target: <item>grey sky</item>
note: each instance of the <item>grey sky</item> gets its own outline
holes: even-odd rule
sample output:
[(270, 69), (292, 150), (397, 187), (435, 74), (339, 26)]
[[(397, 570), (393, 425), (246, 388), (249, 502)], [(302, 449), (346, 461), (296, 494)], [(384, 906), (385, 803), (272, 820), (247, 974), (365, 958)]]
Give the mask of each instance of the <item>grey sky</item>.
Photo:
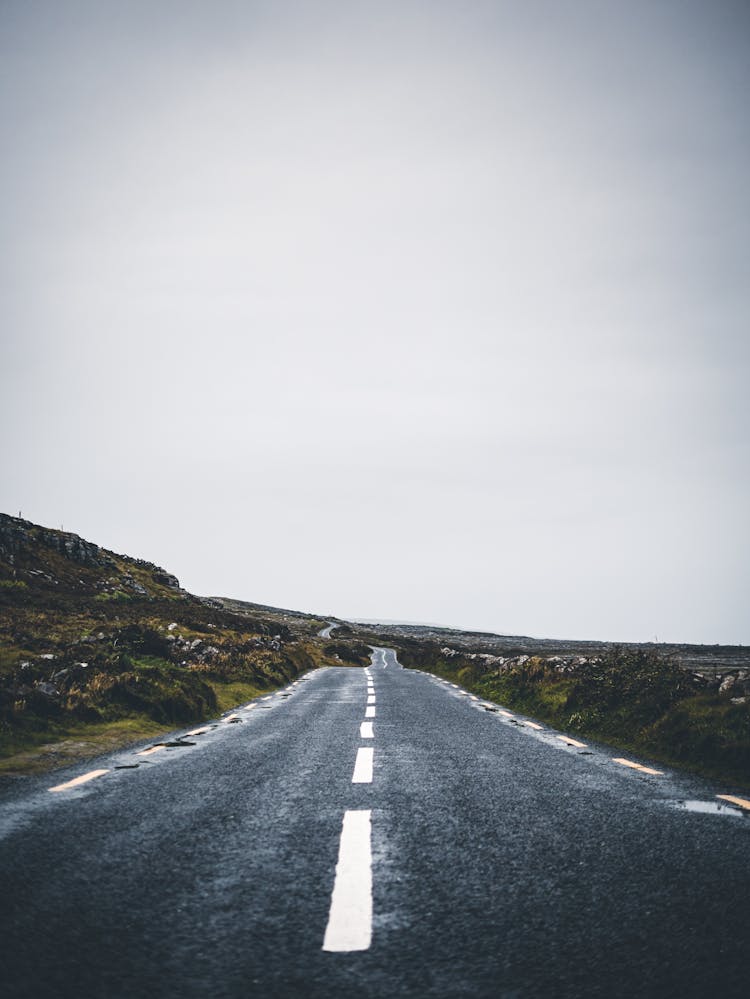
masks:
[(418, 620), (554, 637), (748, 642), (748, 380), (750, 115), (750, 8), (743, 2), (520, 2), (326, 3), (6, 2), (0, 3), (2, 249), (2, 509), (165, 564), (190, 589), (345, 616)]

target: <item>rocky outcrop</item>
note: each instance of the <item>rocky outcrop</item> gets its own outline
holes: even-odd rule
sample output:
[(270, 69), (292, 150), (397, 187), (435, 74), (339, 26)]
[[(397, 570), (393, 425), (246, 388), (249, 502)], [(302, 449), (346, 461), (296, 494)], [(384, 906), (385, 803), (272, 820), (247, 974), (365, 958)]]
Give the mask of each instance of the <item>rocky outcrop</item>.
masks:
[(0, 513), (0, 558), (7, 560), (12, 566), (22, 552), (31, 548), (46, 547), (69, 559), (86, 566), (108, 568), (114, 568), (115, 564), (110, 555), (97, 545), (85, 540), (76, 534), (42, 528), (27, 521)]
[(122, 555), (109, 551), (72, 533), (41, 527), (25, 520), (0, 513), (0, 561), (4, 561), (16, 574), (20, 571), (56, 586), (59, 582), (46, 565), (41, 569), (46, 551), (49, 563), (49, 552), (69, 562), (108, 577), (98, 583), (98, 588), (105, 592), (119, 589), (139, 597), (149, 597), (149, 591), (127, 567), (147, 573), (154, 583), (182, 593), (178, 578), (151, 562)]

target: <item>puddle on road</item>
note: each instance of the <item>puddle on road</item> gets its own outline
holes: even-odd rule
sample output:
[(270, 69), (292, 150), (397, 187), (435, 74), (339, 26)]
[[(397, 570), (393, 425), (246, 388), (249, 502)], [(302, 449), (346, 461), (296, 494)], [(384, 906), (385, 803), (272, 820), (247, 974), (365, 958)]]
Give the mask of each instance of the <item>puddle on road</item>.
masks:
[(729, 815), (741, 818), (746, 818), (746, 813), (740, 809), (724, 803), (696, 800), (681, 801), (669, 802), (670, 806), (679, 810), (683, 810), (691, 812), (715, 815)]

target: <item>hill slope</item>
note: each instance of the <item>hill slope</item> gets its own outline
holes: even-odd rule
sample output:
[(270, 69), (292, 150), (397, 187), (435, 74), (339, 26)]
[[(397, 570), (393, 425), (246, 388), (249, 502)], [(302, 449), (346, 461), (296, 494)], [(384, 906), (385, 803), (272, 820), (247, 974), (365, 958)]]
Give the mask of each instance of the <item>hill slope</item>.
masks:
[(6, 755), (50, 739), (106, 730), (120, 730), (124, 737), (201, 719), (248, 699), (263, 690), (285, 684), (299, 673), (324, 662), (342, 663), (316, 635), (326, 621), (309, 615), (211, 598), (198, 598), (181, 589), (177, 578), (153, 563), (111, 552), (70, 533), (46, 528), (0, 513), (0, 754)]

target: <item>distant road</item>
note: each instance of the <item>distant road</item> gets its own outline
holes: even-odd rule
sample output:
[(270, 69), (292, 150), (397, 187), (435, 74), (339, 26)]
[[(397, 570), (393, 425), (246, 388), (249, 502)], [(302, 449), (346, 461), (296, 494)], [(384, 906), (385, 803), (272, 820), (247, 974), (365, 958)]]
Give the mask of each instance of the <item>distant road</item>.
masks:
[(333, 629), (337, 627), (336, 623), (332, 623), (327, 626), (318, 632), (318, 637), (325, 639), (331, 638), (331, 634)]
[(631, 759), (603, 746), (581, 746), (529, 721), (506, 715), (428, 674), (400, 669), (391, 650), (377, 649), (370, 668), (325, 668), (227, 718), (182, 733), (190, 745), (120, 753), (44, 777), (7, 782), (0, 793), (0, 994), (9, 999), (189, 997), (330, 999), (336, 997), (530, 998), (747, 996), (750, 813), (715, 796), (723, 789)]

